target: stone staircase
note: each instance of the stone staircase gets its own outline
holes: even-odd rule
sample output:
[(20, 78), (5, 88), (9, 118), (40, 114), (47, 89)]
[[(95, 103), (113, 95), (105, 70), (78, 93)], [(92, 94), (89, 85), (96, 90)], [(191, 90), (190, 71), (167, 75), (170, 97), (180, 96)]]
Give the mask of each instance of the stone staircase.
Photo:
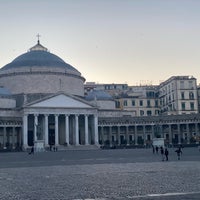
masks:
[(63, 145), (61, 145), (58, 147), (58, 151), (62, 151), (75, 150), (96, 150), (100, 149), (100, 145), (77, 145), (79, 146), (71, 145), (67, 146)]

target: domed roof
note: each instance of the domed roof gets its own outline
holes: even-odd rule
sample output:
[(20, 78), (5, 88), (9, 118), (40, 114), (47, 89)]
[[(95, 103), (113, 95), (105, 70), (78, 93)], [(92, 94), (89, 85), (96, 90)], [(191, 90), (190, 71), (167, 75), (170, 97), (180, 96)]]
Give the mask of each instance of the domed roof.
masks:
[(54, 67), (52, 68), (59, 67), (64, 68), (67, 70), (72, 70), (78, 72), (75, 68), (70, 65), (66, 63), (59, 57), (49, 52), (48, 52), (47, 48), (43, 47), (38, 40), (38, 42), (34, 47), (30, 48), (29, 52), (23, 54), (14, 59), (12, 62), (2, 67), (2, 70), (6, 70), (24, 67)]
[(90, 92), (89, 92), (87, 96), (86, 97), (85, 96), (86, 100), (91, 101), (96, 99), (97, 100), (113, 100), (113, 97), (109, 94), (106, 92), (102, 90), (94, 90)]

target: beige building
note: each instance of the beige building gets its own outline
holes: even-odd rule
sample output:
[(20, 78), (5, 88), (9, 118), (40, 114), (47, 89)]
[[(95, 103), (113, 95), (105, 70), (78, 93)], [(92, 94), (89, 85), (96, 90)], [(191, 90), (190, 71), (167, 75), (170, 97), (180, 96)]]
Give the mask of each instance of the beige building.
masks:
[(159, 85), (159, 94), (161, 114), (171, 115), (172, 114), (193, 114), (198, 113), (198, 102), (197, 87), (196, 78), (195, 78), (191, 76), (173, 76)]
[(128, 91), (119, 96), (116, 100), (117, 103), (116, 104), (118, 109), (132, 111), (135, 115), (136, 116), (158, 116), (160, 111), (160, 107), (159, 102), (160, 104), (158, 97), (158, 86), (130, 86)]
[(150, 145), (154, 137), (164, 137), (167, 144), (182, 144), (187, 145), (199, 143), (200, 137), (200, 116), (198, 112), (198, 101), (196, 79), (192, 77), (185, 76), (181, 76), (172, 77), (158, 86), (132, 86), (130, 87), (126, 84), (99, 84), (90, 83), (84, 85), (85, 79), (77, 69), (67, 63), (57, 56), (49, 52), (47, 48), (41, 45), (39, 40), (36, 45), (29, 49), (29, 51), (17, 57), (10, 63), (0, 68), (0, 150), (25, 150), (33, 146), (38, 150), (47, 150), (53, 145), (59, 149), (73, 146), (94, 147), (106, 144), (119, 146), (124, 145), (128, 147), (140, 145), (144, 146)]

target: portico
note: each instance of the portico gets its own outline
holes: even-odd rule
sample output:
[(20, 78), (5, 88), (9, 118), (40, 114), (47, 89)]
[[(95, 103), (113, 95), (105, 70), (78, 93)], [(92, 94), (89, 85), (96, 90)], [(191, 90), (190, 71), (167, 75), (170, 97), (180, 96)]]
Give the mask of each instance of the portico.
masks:
[(23, 125), (23, 146), (25, 149), (30, 146), (34, 145), (34, 143), (38, 141), (43, 142), (45, 148), (50, 146), (48, 145), (53, 145), (57, 146), (64, 145), (87, 145), (98, 144), (98, 124), (97, 109), (89, 104), (79, 100), (79, 99), (64, 94), (60, 94), (50, 98), (28, 106), (24, 108)]

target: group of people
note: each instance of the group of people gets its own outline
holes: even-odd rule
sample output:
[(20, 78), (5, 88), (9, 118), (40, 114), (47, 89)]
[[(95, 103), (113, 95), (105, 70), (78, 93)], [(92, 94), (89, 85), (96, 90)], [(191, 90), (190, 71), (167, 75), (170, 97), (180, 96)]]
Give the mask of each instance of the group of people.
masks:
[[(155, 146), (157, 147), (153, 146), (153, 153), (157, 152), (156, 153), (158, 154), (159, 153), (159, 149), (160, 149), (160, 153), (162, 157), (162, 161), (168, 161), (169, 160), (168, 155), (169, 157), (169, 152), (167, 148), (164, 148), (162, 145), (161, 147)], [(181, 147), (179, 147), (174, 151), (178, 154), (177, 155), (178, 160), (180, 160), (180, 155), (181, 157), (182, 153)]]

